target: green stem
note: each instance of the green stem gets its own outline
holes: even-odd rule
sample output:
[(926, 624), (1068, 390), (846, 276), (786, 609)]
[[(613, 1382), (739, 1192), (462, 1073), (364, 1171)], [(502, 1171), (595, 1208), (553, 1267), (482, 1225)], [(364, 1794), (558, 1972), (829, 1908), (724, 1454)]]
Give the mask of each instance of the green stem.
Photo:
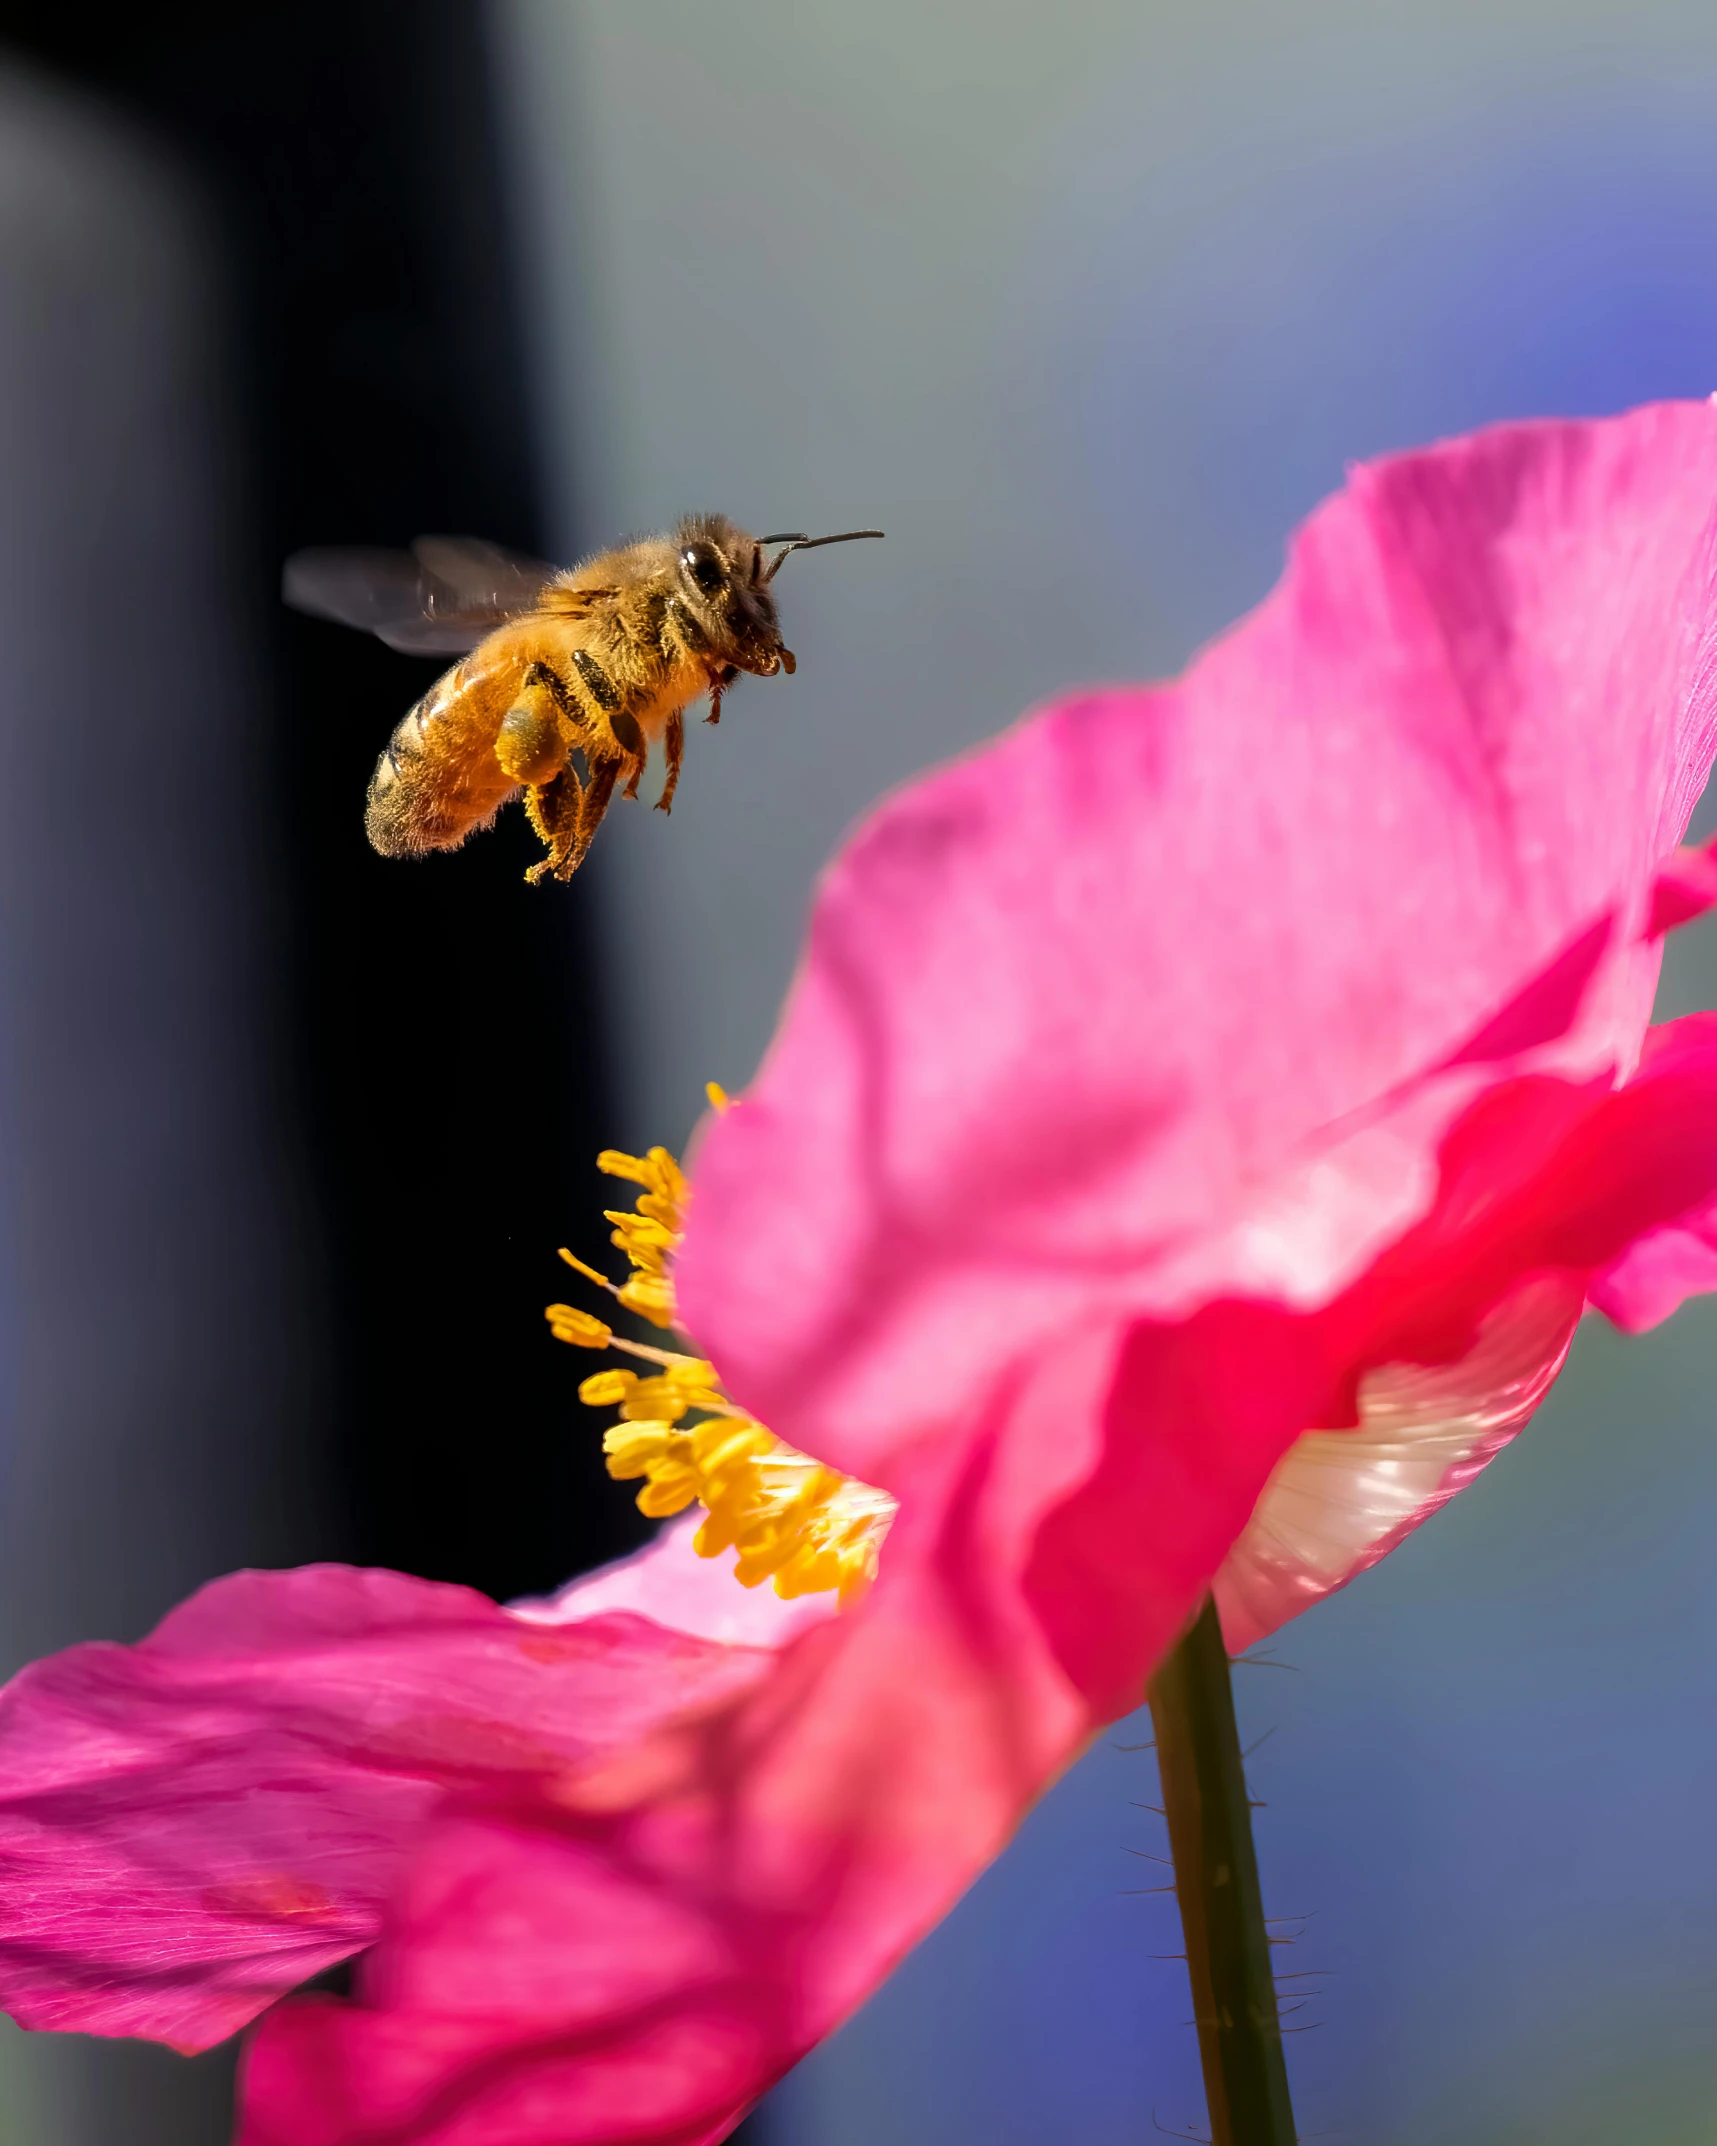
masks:
[(1209, 1599), (1154, 1678), (1149, 1695), (1214, 2146), (1294, 2146), (1295, 2134), (1228, 1664), (1214, 1602)]

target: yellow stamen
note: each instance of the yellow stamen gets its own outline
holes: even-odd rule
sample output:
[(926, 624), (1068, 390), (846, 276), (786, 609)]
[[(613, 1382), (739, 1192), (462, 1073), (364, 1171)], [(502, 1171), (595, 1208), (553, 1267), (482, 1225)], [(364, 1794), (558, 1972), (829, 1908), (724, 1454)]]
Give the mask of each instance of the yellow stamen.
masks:
[(616, 1480), (634, 1479), (645, 1474), (651, 1465), (666, 1458), (677, 1433), (673, 1424), (659, 1422), (621, 1423), (611, 1426), (604, 1435), (604, 1447), (609, 1475)]
[(659, 1328), (666, 1329), (673, 1325), (677, 1314), (677, 1307), (671, 1280), (667, 1277), (641, 1273), (633, 1276), (626, 1285), (616, 1292), (618, 1301)]
[(725, 1113), (731, 1106), (731, 1098), (722, 1086), (714, 1080), (706, 1083), (705, 1092), (710, 1105), (719, 1113)]
[(556, 1339), (577, 1346), (602, 1349), (608, 1346), (612, 1338), (612, 1330), (604, 1322), (577, 1308), (562, 1304), (551, 1304), (545, 1311)]
[(588, 1406), (598, 1407), (615, 1405), (625, 1400), (633, 1388), (639, 1383), (637, 1374), (622, 1368), (593, 1373), (582, 1381), (579, 1388), (579, 1398)]
[(650, 1479), (635, 1501), (639, 1511), (652, 1518), (666, 1518), (678, 1514), (697, 1500), (697, 1486), (696, 1477), (686, 1472), (664, 1469), (649, 1471)]
[(654, 1147), (643, 1157), (636, 1157), (622, 1151), (606, 1150), (598, 1154), (597, 1165), (602, 1172), (639, 1185), (646, 1190), (677, 1204), (682, 1203), (686, 1192), (686, 1181), (675, 1158), (664, 1147)]
[(804, 1593), (837, 1590), (844, 1605), (859, 1598), (875, 1577), (881, 1545), (896, 1508), (893, 1498), (796, 1453), (751, 1419), (736, 1415), (679, 1429), (656, 1421), (616, 1426), (605, 1438), (609, 1472), (618, 1479), (648, 1478), (639, 1509), (653, 1514), (701, 1503), (707, 1514), (693, 1545), (706, 1558), (736, 1549), (735, 1577), (749, 1587), (773, 1578), (776, 1592), (787, 1600)]
[[(888, 1494), (844, 1476), (785, 1445), (724, 1395), (713, 1366), (702, 1358), (625, 1340), (592, 1315), (558, 1304), (546, 1313), (556, 1338), (578, 1346), (618, 1350), (657, 1367), (648, 1377), (618, 1367), (585, 1377), (578, 1391), (585, 1404), (620, 1409), (603, 1440), (609, 1474), (617, 1480), (643, 1480), (637, 1506), (650, 1517), (665, 1518), (700, 1502), (707, 1512), (693, 1545), (706, 1558), (735, 1550), (735, 1576), (748, 1587), (770, 1578), (782, 1598), (835, 1590), (845, 1606), (869, 1587), (897, 1504)], [(597, 1157), (600, 1170), (641, 1188), (633, 1211), (607, 1211), (615, 1243), (633, 1271), (619, 1286), (563, 1249), (559, 1255), (569, 1266), (658, 1328), (672, 1328), (678, 1315), (669, 1265), (681, 1242), (688, 1186), (673, 1155), (658, 1146), (642, 1158), (611, 1149)], [(729, 1107), (725, 1092), (711, 1082), (706, 1092), (717, 1111)]]
[[(605, 1218), (616, 1225), (612, 1241), (638, 1265), (648, 1261), (659, 1263), (665, 1253), (675, 1248), (678, 1242), (678, 1230), (649, 1212), (605, 1211)], [(651, 1204), (660, 1207), (665, 1203), (646, 1193), (636, 1204), (641, 1211)]]

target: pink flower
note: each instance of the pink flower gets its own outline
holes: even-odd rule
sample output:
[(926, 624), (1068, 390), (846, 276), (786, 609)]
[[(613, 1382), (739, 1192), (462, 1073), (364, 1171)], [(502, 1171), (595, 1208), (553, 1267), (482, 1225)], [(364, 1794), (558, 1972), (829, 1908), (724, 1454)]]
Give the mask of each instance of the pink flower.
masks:
[(769, 1670), (776, 1649), (824, 1605), (799, 1609), (742, 1592), (674, 1532), (631, 1563), (571, 1587), (553, 1604), (504, 1609), (467, 1589), (334, 1565), (236, 1574), (200, 1590), (138, 1647), (85, 1644), (27, 1668), (0, 1695), (0, 2003), (25, 2026), (154, 2037), (193, 2050), (226, 2038), (286, 1991), (374, 1942), (425, 1824), (448, 1795), (533, 1797), (615, 1749), (631, 1749), (659, 1723), (730, 1699)]
[(0, 1719), (0, 1980), (26, 2021), (206, 2041), (327, 1960), (367, 1945), (356, 1999), (297, 1998), (267, 2012), (248, 2057), (242, 2146), (685, 2146), (719, 2137), (747, 2102), (855, 2005), (1004, 1843), (1023, 1810), (1105, 1721), (1129, 1707), (1201, 1594), (1214, 1583), (1233, 1637), (1264, 1630), (1364, 1567), (1483, 1466), (1543, 1395), (1587, 1300), (1636, 1325), (1717, 1278), (1717, 1018), (1646, 1029), (1662, 932), (1717, 896), (1717, 869), (1674, 851), (1711, 763), (1717, 714), (1717, 409), (1666, 405), (1606, 424), (1511, 427), (1363, 470), (1302, 531), (1283, 585), (1176, 685), (1074, 696), (885, 805), (831, 869), (784, 1028), (754, 1089), (705, 1135), (678, 1282), (688, 1321), (735, 1399), (783, 1439), (899, 1501), (873, 1590), (854, 1610), (744, 1596), (675, 1529), (646, 1556), (524, 1613), (384, 1574), (245, 1575), (206, 1591), (140, 1649), (77, 1649), (16, 1682)]

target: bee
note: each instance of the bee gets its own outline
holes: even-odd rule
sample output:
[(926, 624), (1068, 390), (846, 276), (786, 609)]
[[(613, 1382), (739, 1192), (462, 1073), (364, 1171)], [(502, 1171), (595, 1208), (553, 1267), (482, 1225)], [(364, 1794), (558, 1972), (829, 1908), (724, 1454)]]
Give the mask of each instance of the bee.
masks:
[[(523, 790), (527, 815), (548, 853), (525, 877), (568, 880), (582, 862), (615, 793), (634, 799), (653, 744), (661, 743), (666, 774), (656, 808), (669, 812), (681, 771), (685, 708), (707, 692), (709, 723), (719, 722), (723, 695), (741, 672), (764, 677), (797, 669), (779, 627), (771, 584), (791, 552), (882, 535), (870, 529), (813, 539), (801, 532), (755, 538), (721, 515), (681, 519), (672, 533), (629, 542), (563, 571), (474, 539), (422, 538), (404, 552), (322, 549), (298, 552), (286, 563), (282, 592), (294, 608), (372, 632), (402, 652), (464, 654), (402, 718), (377, 764), (367, 795), (366, 830), (373, 848), (391, 858), (456, 847)], [(766, 547), (783, 546), (765, 565)]]

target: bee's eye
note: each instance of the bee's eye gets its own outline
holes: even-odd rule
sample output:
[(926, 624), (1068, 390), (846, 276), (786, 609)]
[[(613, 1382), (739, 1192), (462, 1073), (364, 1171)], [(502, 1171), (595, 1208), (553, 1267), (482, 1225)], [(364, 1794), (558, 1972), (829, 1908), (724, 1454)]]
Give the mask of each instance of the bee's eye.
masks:
[(705, 546), (689, 546), (680, 555), (681, 565), (699, 589), (707, 593), (713, 593), (723, 585), (726, 577), (721, 561), (714, 551)]

